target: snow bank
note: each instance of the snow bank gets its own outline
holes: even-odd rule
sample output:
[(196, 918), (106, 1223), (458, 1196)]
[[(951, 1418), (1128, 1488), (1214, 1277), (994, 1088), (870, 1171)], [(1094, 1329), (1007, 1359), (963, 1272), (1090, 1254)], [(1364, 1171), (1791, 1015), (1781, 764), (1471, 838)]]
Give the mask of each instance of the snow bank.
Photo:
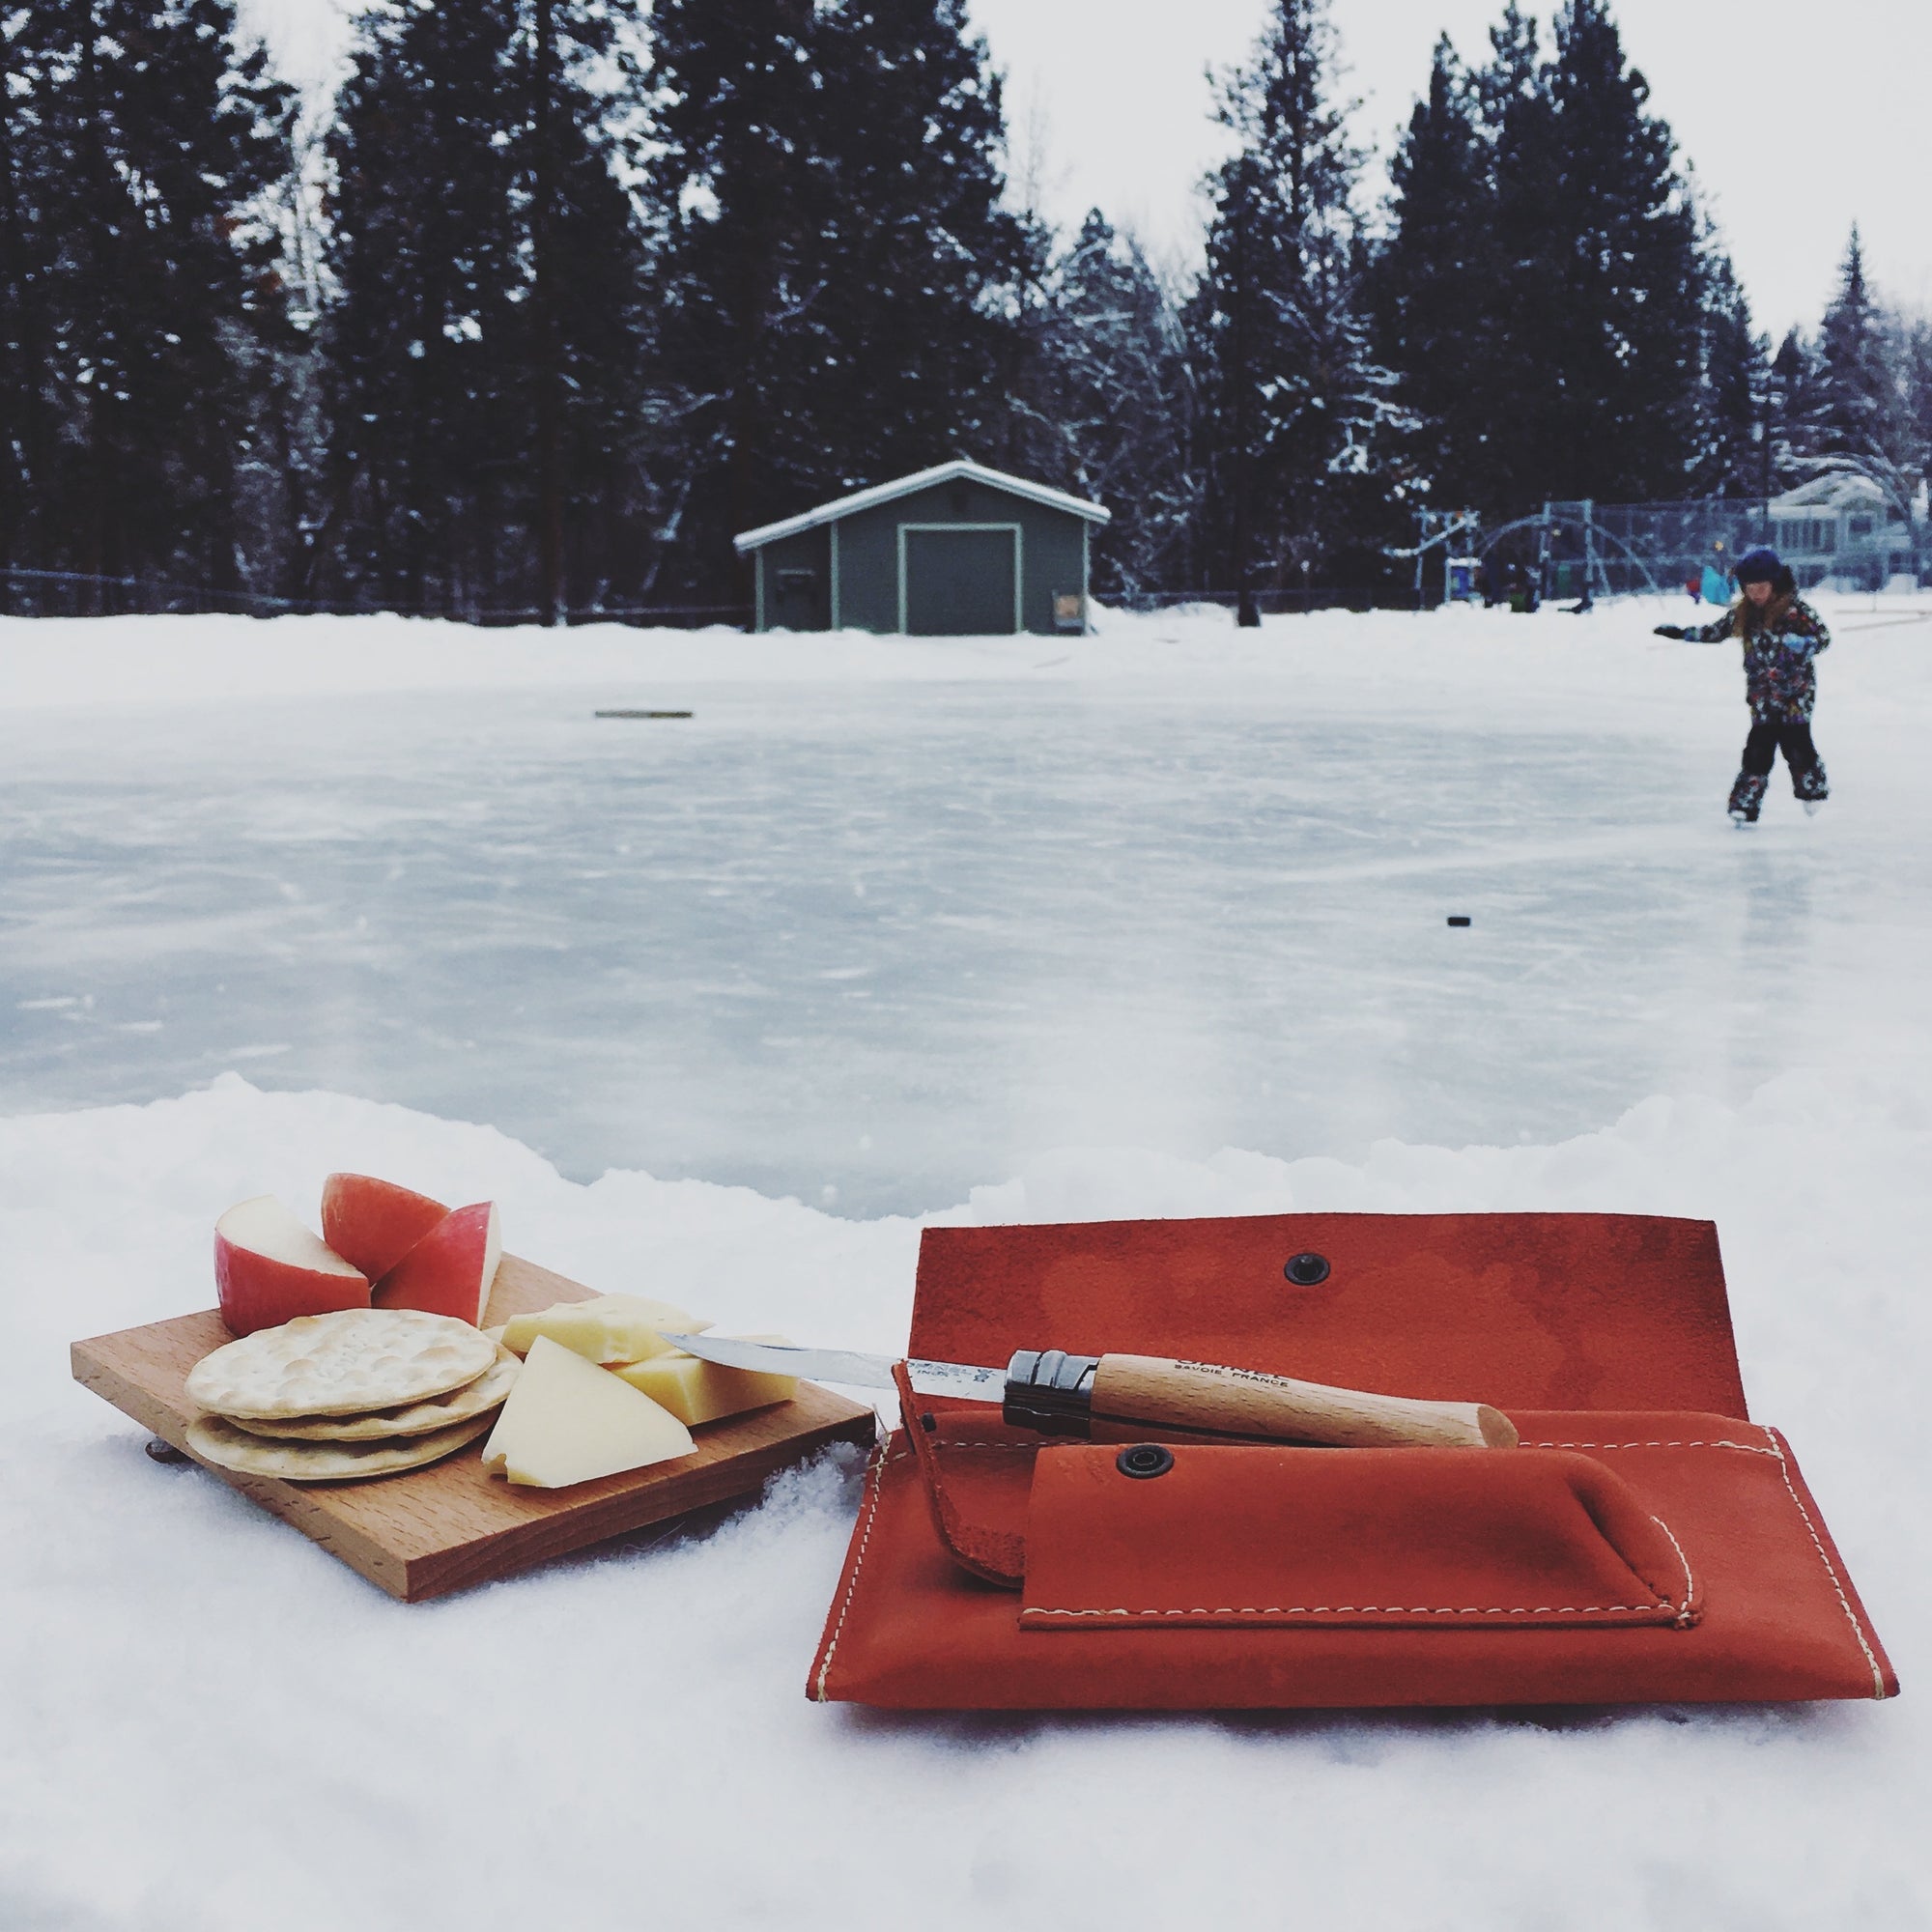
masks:
[(11, 1558), (0, 1574), (0, 1925), (183, 1932), (543, 1925), (596, 1932), (648, 1922), (842, 1927), (909, 1915), (936, 1927), (1341, 1923), (1371, 1928), (1914, 1925), (1932, 1906), (1920, 1831), (1932, 1781), (1921, 1677), (1931, 1485), (1916, 1439), (1917, 1376), (1932, 1332), (1923, 1287), (1932, 1102), (1881, 1072), (1786, 1075), (1736, 1107), (1662, 1097), (1562, 1146), (1452, 1149), (1378, 1144), (1361, 1165), (1228, 1151), (1203, 1163), (1112, 1148), (1065, 1149), (935, 1219), (957, 1221), (1319, 1209), (1600, 1208), (1714, 1216), (1719, 1223), (1753, 1409), (1788, 1430), (1909, 1690), (1896, 1706), (1341, 1717), (901, 1719), (807, 1705), (802, 1681), (850, 1525), (856, 1476), (838, 1457), (775, 1483), (761, 1507), (433, 1605), (399, 1606), (201, 1471), (150, 1463), (138, 1429), (66, 1379), (68, 1340), (207, 1303), (209, 1224), (227, 1201), (269, 1188), (308, 1209), (328, 1168), (370, 1168), (444, 1196), (500, 1198), (512, 1248), (603, 1288), (644, 1288), (701, 1305), (726, 1322), (882, 1350), (903, 1341), (918, 1231), (912, 1220), (846, 1221), (744, 1191), (619, 1172), (579, 1187), (500, 1133), (327, 1094), (263, 1094), (235, 1077), (155, 1105), (0, 1119), (0, 1218), (11, 1347), (0, 1358), (0, 1532)]
[[(1344, 674), (1387, 678), (1393, 696), (1448, 690), (1450, 666), (1470, 647), (1526, 673), (1551, 650), (1586, 645), (1605, 659), (1605, 691), (1627, 684), (1619, 659), (1654, 649), (1651, 623), (1698, 621), (1712, 614), (1674, 598), (1622, 600), (1577, 618), (1549, 606), (1530, 619), (1464, 606), (1426, 613), (1328, 611), (1267, 618), (1258, 630), (1237, 630), (1230, 612), (1208, 606), (1151, 614), (1100, 611), (1093, 637), (915, 639), (852, 632), (817, 636), (752, 635), (720, 627), (695, 632), (592, 625), (553, 632), (530, 627), (491, 629), (402, 616), (289, 615), (267, 620), (228, 614), (43, 620), (0, 617), (0, 711), (80, 704), (164, 705), (413, 691), (586, 686), (977, 682), (1051, 677), (1073, 682), (1122, 677), (1321, 677), (1321, 660), (1342, 639), (1358, 662)], [(1932, 619), (1932, 599), (1820, 598), (1832, 622)]]

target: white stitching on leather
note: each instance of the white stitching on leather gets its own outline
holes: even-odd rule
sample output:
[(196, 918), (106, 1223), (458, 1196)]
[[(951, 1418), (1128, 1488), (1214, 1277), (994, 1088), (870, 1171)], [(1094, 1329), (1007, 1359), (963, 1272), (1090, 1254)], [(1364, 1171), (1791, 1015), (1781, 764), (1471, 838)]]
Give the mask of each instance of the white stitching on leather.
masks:
[(1766, 1434), (1776, 1459), (1788, 1492), (1807, 1530), (1872, 1674), (1875, 1699), (1882, 1700), (1887, 1697), (1883, 1672), (1814, 1525), (1792, 1481), (1788, 1460), (1768, 1429)]
[(826, 1701), (827, 1678), (858, 1583), (883, 1487), (883, 1472), (890, 1455), (891, 1438), (887, 1437), (879, 1445), (867, 1472), (870, 1487), (865, 1521), (847, 1588), (813, 1686), (812, 1701)]
[(1519, 1447), (1539, 1448), (1619, 1450), (1649, 1448), (1727, 1448), (1776, 1459), (1777, 1451), (1760, 1445), (1744, 1443), (1721, 1438), (1709, 1439), (1631, 1441), (1625, 1442), (1546, 1441), (1519, 1443)]
[(1664, 1599), (1646, 1605), (1588, 1606), (1411, 1606), (1348, 1605), (1290, 1606), (1234, 1606), (1183, 1608), (1065, 1608), (1023, 1606), (1020, 1617), (1172, 1617), (1354, 1614), (1490, 1616), (1648, 1614), (1660, 1611), (1677, 1611), (1679, 1606)]
[(1875, 1699), (1887, 1699), (1883, 1670), (1859, 1620), (1836, 1571), (1792, 1480), (1788, 1459), (1772, 1431), (1760, 1425), (1765, 1439), (1762, 1444), (1748, 1444), (1721, 1439), (1709, 1441), (1604, 1443), (1535, 1443), (1521, 1446), (1614, 1449), (1660, 1447), (1713, 1447), (1737, 1449), (1776, 1460), (1786, 1488), (1821, 1561), (1872, 1676)]
[(1690, 1628), (1695, 1620), (1694, 1603), (1695, 1589), (1690, 1561), (1682, 1546), (1669, 1527), (1662, 1519), (1653, 1515), (1651, 1519), (1670, 1542), (1683, 1567), (1685, 1577), (1685, 1589), (1684, 1602), (1677, 1618), (1678, 1628)]

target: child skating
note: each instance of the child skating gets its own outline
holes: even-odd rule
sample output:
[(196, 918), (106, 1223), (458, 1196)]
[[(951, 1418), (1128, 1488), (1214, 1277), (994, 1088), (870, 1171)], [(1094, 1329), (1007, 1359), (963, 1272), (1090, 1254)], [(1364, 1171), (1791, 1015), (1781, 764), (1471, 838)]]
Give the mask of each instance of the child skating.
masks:
[(1753, 717), (1727, 809), (1739, 828), (1756, 823), (1777, 751), (1783, 751), (1795, 795), (1812, 814), (1828, 797), (1827, 770), (1812, 741), (1809, 723), (1816, 696), (1815, 656), (1830, 645), (1830, 632), (1816, 612), (1797, 596), (1794, 575), (1771, 548), (1758, 548), (1742, 556), (1734, 571), (1742, 595), (1725, 616), (1700, 627), (1657, 626), (1655, 635), (1684, 640), (1715, 643), (1733, 637), (1742, 640), (1747, 701)]

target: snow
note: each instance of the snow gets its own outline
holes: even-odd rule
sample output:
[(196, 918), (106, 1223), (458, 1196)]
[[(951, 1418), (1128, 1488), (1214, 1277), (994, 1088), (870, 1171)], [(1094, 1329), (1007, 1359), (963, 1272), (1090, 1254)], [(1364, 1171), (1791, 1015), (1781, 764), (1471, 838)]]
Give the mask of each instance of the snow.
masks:
[[(583, 632), (554, 638), (395, 621), (168, 619), (0, 625), (0, 1237), (10, 1341), (0, 1370), (0, 1927), (626, 1927), (643, 1921), (1163, 1926), (1334, 1918), (1368, 1927), (1922, 1924), (1932, 1918), (1919, 1672), (1931, 1489), (1913, 1420), (1925, 1352), (1932, 1101), (1922, 964), (1932, 920), (1918, 777), (1932, 700), (1932, 614), (1910, 599), (1833, 601), (1817, 726), (1835, 795), (1810, 821), (1777, 780), (1761, 827), (1738, 836), (1721, 819), (1744, 721), (1735, 657), (1650, 639), (1681, 606), (1285, 619), (1240, 634), (1212, 612), (1109, 622), (1097, 639), (928, 641)], [(1179, 1719), (906, 1719), (808, 1705), (802, 1684), (849, 1530), (857, 1474), (838, 1458), (775, 1482), (763, 1504), (437, 1604), (401, 1607), (202, 1472), (150, 1463), (139, 1429), (66, 1379), (69, 1341), (207, 1304), (209, 1225), (231, 1201), (275, 1191), (306, 1214), (335, 1166), (502, 1206), (509, 1246), (598, 1287), (661, 1293), (737, 1326), (875, 1350), (903, 1341), (920, 1223), (1360, 1208), (1605, 1208), (1718, 1221), (1754, 1413), (1787, 1430), (1908, 1690), (1897, 1706)], [(691, 721), (596, 721), (597, 707), (691, 708)]]

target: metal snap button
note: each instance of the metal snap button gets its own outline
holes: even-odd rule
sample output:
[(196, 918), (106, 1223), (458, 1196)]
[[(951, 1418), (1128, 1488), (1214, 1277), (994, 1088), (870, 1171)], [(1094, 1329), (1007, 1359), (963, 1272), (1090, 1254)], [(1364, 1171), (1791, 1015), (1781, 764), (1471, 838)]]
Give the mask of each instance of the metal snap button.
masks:
[(1284, 1272), (1287, 1279), (1299, 1286), (1315, 1286), (1325, 1280), (1331, 1271), (1329, 1263), (1325, 1257), (1316, 1252), (1306, 1251), (1293, 1256), (1285, 1264)]
[(1122, 1474), (1134, 1479), (1151, 1479), (1165, 1474), (1174, 1466), (1175, 1459), (1171, 1451), (1162, 1445), (1151, 1443), (1141, 1443), (1122, 1449), (1117, 1457), (1117, 1467)]

